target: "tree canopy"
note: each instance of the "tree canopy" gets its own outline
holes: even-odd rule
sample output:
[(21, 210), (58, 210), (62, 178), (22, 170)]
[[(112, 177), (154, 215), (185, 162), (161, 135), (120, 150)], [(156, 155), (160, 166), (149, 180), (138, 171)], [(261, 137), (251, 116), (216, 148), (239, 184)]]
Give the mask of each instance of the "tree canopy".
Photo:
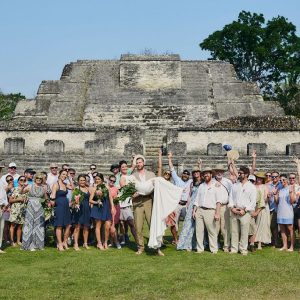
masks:
[(242, 11), (239, 15), (237, 20), (227, 25), (221, 30), (216, 31), (210, 35), (200, 43), (200, 47), (204, 50), (210, 51), (212, 58), (227, 61), (234, 65), (238, 78), (242, 80), (252, 81), (258, 84), (265, 99), (278, 100), (288, 113), (293, 113), (288, 109), (288, 104), (299, 91), (300, 71), (300, 39), (296, 34), (296, 27), (284, 17), (277, 16), (267, 22), (262, 14), (253, 13)]
[(12, 94), (14, 93), (7, 94), (3, 94), (0, 90), (0, 120), (6, 120), (12, 117), (14, 111), (17, 104), (19, 100), (24, 99), (25, 99), (25, 96), (20, 94), (21, 93)]

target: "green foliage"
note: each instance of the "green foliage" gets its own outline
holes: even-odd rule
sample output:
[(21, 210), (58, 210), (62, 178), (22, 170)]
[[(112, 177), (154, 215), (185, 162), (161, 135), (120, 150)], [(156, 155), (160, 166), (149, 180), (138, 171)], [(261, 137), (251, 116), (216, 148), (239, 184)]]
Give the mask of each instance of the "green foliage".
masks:
[(0, 94), (0, 120), (6, 120), (11, 118), (17, 104), (20, 100), (25, 99), (25, 96), (20, 94), (21, 93), (13, 94), (3, 94), (1, 91)]
[(266, 100), (278, 100), (288, 113), (287, 105), (299, 90), (300, 72), (300, 39), (296, 34), (296, 27), (284, 17), (280, 16), (274, 18), (266, 22), (264, 15), (242, 11), (239, 15), (237, 20), (227, 25), (221, 30), (214, 32), (199, 45), (202, 49), (210, 51), (212, 58), (227, 61), (234, 65), (238, 78), (244, 80), (256, 82), (259, 86), (263, 95)]

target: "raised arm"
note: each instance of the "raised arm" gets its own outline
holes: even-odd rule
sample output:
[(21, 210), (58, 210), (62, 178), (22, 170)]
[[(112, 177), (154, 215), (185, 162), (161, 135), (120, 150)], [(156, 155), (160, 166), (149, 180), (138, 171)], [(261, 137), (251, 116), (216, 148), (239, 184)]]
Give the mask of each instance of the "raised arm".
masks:
[(251, 170), (251, 174), (255, 174), (254, 173), (256, 170), (256, 157), (257, 159), (256, 149), (253, 149), (252, 153), (251, 157), (252, 155), (252, 163)]
[(201, 172), (202, 168), (203, 162), (201, 158), (199, 156), (198, 159), (198, 166)]
[(128, 169), (131, 171), (130, 174), (134, 171), (135, 167), (136, 167), (134, 157), (135, 159), (136, 154), (133, 153), (132, 156), (132, 163), (130, 168)]
[(300, 160), (296, 157), (294, 157), (293, 160), (293, 162), (295, 162), (297, 166), (298, 180), (299, 183), (300, 181)]
[(173, 156), (171, 152), (169, 152), (168, 155), (168, 159), (169, 167), (171, 172), (172, 178), (174, 181), (175, 185), (179, 186), (182, 182), (182, 179), (178, 176), (176, 171), (175, 170), (172, 160)]
[(158, 163), (157, 176), (160, 177), (162, 176), (162, 151), (160, 147), (158, 150)]
[(228, 169), (231, 175), (236, 176), (234, 177), (238, 178), (238, 171), (236, 166), (235, 165), (234, 160), (228, 158)]

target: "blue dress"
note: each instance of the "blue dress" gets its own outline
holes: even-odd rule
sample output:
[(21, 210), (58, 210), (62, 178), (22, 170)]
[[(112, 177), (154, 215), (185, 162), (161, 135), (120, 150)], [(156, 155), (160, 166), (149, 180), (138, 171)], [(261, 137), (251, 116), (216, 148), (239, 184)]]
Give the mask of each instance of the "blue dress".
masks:
[(108, 197), (107, 197), (103, 199), (102, 200), (102, 206), (97, 205), (93, 205), (92, 209), (91, 210), (91, 218), (98, 220), (105, 221), (112, 220), (111, 212), (110, 209), (110, 205)]
[(287, 188), (282, 188), (279, 192), (279, 201), (277, 211), (277, 223), (279, 224), (283, 224), (292, 225), (294, 222), (294, 213), (293, 206), (290, 202), (289, 189), (289, 187), (285, 187)]
[(90, 193), (88, 192), (86, 193), (84, 193), (84, 198), (81, 202), (80, 205), (80, 209), (77, 211), (73, 210), (72, 217), (72, 224), (76, 224), (75, 225), (79, 224), (83, 226), (89, 227), (90, 225), (90, 216), (91, 218), (89, 202)]
[(197, 185), (193, 185), (192, 190), (191, 200), (187, 210), (182, 230), (180, 234), (177, 246), (177, 250), (189, 250), (196, 249), (195, 225), (195, 221), (192, 216), (194, 202), (195, 202), (197, 192), (200, 185), (201, 184)]
[(71, 224), (71, 215), (69, 205), (69, 201), (67, 197), (68, 190), (65, 191), (60, 189), (56, 192), (55, 207), (54, 226), (57, 227), (63, 227), (67, 226)]

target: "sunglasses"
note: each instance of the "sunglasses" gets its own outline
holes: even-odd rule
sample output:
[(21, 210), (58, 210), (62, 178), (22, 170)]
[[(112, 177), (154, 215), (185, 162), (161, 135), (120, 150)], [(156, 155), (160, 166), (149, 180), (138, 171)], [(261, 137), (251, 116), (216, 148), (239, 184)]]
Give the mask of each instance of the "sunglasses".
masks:
[(42, 180), (44, 179), (40, 177), (36, 177), (36, 180)]
[(272, 179), (278, 178), (278, 176), (271, 176)]
[(90, 170), (96, 170), (96, 168), (95, 167), (91, 167)]
[(69, 170), (68, 168), (66, 168), (62, 170), (66, 171), (70, 171)]
[(75, 175), (75, 173), (73, 172), (68, 173), (71, 175)]
[(111, 183), (115, 183), (117, 181), (115, 180), (110, 180)]
[(26, 181), (24, 180), (26, 179), (20, 179), (17, 181), (22, 182)]
[(267, 174), (264, 176), (268, 177), (271, 177), (271, 174)]
[(49, 169), (58, 169), (58, 167), (52, 167)]
[[(172, 175), (168, 172), (165, 172), (164, 175), (166, 175), (170, 176)], [(188, 175), (185, 173), (184, 173), (184, 174)]]
[(6, 182), (12, 182), (14, 180), (12, 179), (7, 179)]
[(11, 169), (16, 169), (16, 167), (8, 167)]
[(293, 177), (289, 177), (289, 180), (295, 180), (297, 178)]

